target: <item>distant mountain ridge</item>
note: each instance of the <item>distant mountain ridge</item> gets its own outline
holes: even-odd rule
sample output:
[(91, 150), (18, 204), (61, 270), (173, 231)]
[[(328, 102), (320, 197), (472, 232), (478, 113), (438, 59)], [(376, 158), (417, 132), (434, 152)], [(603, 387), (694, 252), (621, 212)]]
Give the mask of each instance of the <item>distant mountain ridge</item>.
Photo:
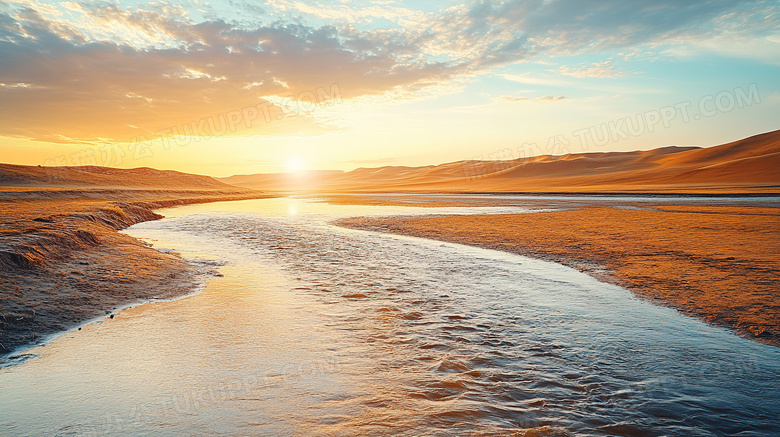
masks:
[(780, 130), (708, 148), (671, 146), (645, 151), (621, 152), (598, 152), (554, 156), (548, 155), (508, 161), (461, 161), (432, 166), (408, 167), (391, 166), (374, 168), (361, 168), (347, 172), (335, 171), (242, 175), (217, 179), (231, 185), (259, 190), (286, 192), (682, 192), (780, 192)]

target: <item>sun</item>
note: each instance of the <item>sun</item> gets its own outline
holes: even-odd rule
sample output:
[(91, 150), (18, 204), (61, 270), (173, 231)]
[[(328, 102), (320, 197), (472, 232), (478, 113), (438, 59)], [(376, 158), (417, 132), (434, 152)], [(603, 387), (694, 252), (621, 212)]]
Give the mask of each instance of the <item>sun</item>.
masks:
[(286, 163), (286, 167), (289, 173), (297, 173), (303, 171), (305, 168), (304, 161), (301, 157), (297, 156), (287, 157)]

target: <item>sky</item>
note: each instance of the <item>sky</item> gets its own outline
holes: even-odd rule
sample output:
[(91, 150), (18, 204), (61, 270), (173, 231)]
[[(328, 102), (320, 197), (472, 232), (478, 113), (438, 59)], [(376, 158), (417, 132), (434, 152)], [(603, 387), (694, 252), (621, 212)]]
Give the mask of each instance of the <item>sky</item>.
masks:
[(220, 176), (318, 169), (349, 170), (360, 167), (431, 165), (467, 159), (513, 159), (543, 154), (644, 150), (671, 145), (713, 146), (780, 128), (780, 2), (720, 0), (528, 0), (456, 2), (446, 0), (314, 1), (58, 1), (0, 0), (0, 162), (30, 165), (101, 165), (126, 168), (149, 167)]

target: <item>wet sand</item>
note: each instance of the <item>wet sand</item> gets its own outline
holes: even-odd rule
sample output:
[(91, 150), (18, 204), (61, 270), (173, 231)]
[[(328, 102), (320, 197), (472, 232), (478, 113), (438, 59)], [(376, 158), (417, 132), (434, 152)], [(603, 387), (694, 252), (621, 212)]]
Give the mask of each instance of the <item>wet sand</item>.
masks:
[(175, 254), (162, 253), (135, 239), (116, 232), (135, 223), (162, 218), (152, 209), (194, 203), (267, 197), (261, 193), (244, 190), (208, 190), (60, 189), (8, 187), (0, 190), (0, 337), (0, 354), (5, 354), (21, 347), (38, 344), (48, 336), (74, 327), (86, 321), (111, 314), (116, 308), (153, 299), (168, 299), (192, 292), (200, 281), (199, 274), (209, 273), (209, 265), (194, 266)]
[[(603, 203), (582, 205), (573, 200), (563, 202), (571, 210), (517, 214), (421, 217), (357, 218), (341, 220), (339, 224), (346, 227), (422, 237), (512, 252), (568, 265), (602, 280), (624, 286), (640, 296), (719, 326), (729, 328), (746, 337), (765, 343), (780, 346), (780, 252), (776, 249), (780, 232), (780, 208), (767, 206), (701, 205), (646, 203), (628, 208)], [(539, 200), (537, 207), (551, 207), (555, 202)], [(341, 198), (334, 201), (345, 203), (359, 200)]]

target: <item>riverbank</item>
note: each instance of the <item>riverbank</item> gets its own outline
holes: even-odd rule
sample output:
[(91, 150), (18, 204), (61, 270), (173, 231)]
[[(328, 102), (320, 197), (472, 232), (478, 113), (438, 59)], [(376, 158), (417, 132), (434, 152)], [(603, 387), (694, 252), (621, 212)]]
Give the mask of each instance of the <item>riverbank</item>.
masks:
[(0, 188), (0, 332), (0, 354), (6, 354), (23, 347), (37, 344), (50, 335), (70, 329), (86, 321), (111, 314), (116, 308), (152, 299), (168, 299), (192, 292), (199, 282), (199, 274), (209, 272), (209, 266), (194, 266), (173, 253), (162, 253), (135, 239), (117, 232), (136, 223), (163, 218), (154, 209), (197, 203), (271, 197), (259, 192), (240, 189), (113, 189), (22, 187)]
[[(704, 205), (647, 203), (637, 206), (622, 207), (616, 204), (583, 203), (572, 200), (565, 204), (566, 210), (517, 214), (416, 217), (355, 218), (342, 220), (337, 223), (346, 227), (421, 237), (517, 253), (570, 266), (604, 281), (618, 284), (655, 303), (668, 306), (717, 326), (727, 327), (746, 337), (764, 343), (780, 346), (780, 257), (776, 245), (780, 221), (780, 208), (763, 206)], [(552, 207), (554, 202), (546, 200), (535, 203), (537, 207)]]

